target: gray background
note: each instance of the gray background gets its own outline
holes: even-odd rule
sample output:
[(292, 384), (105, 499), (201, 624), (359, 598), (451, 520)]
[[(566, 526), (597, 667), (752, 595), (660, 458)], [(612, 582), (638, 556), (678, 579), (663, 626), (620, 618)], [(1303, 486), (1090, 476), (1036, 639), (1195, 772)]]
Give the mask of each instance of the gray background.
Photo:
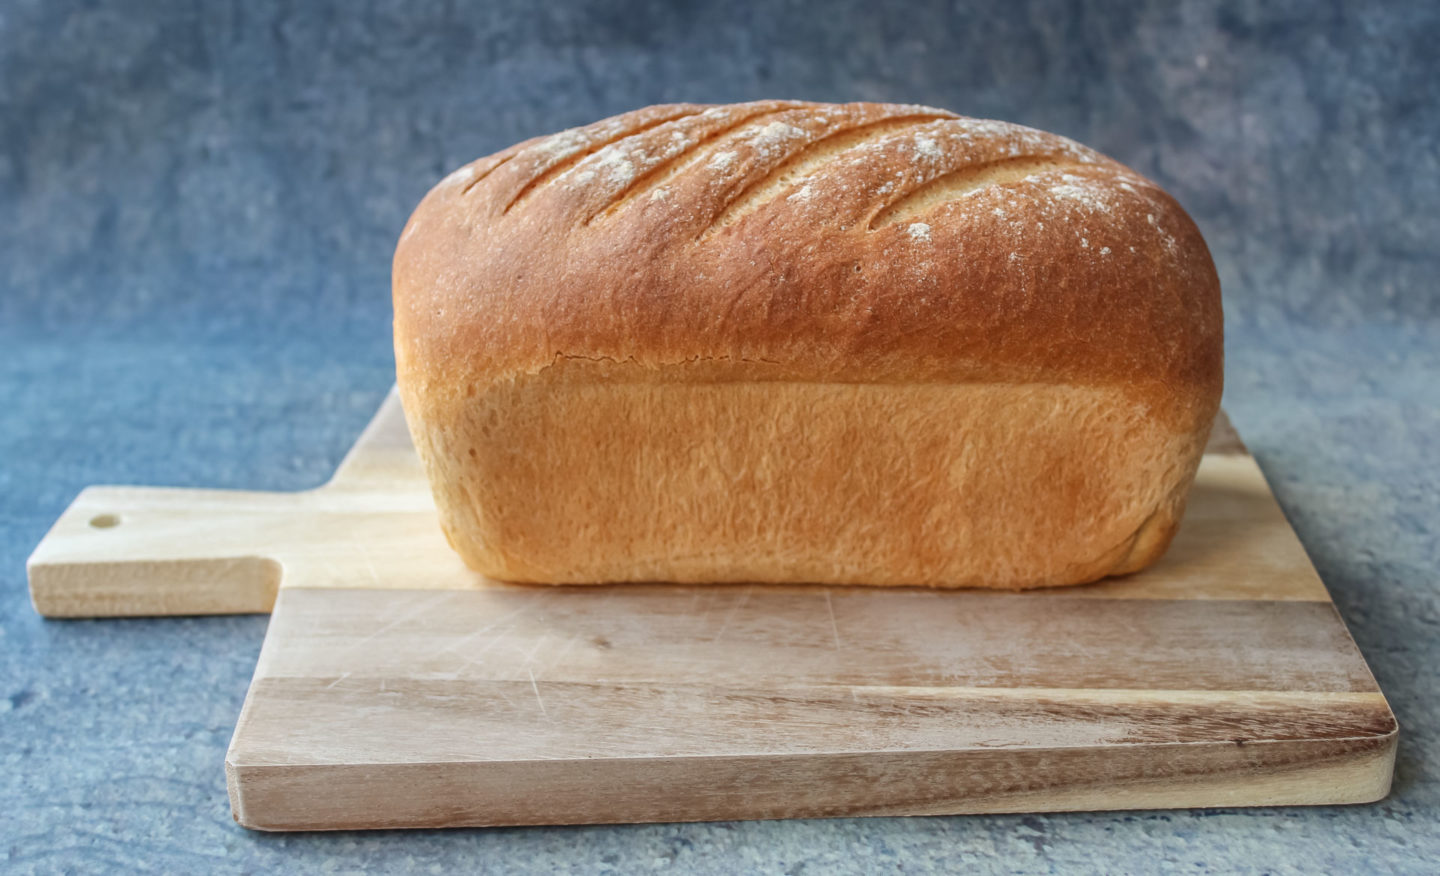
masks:
[[(102, 3), (14, 0), (0, 5), (0, 804), (0, 868), (18, 871), (489, 868), (514, 871), (949, 872), (962, 865), (999, 871), (1427, 871), (1440, 854), (1434, 667), (1439, 663), (1440, 301), (1440, 110), (1440, 5), (1432, 3), (899, 3), (405, 3)], [(23, 560), (70, 498), (91, 482), (295, 490), (324, 480), (390, 384), (388, 260), (405, 217), (430, 184), (452, 167), (521, 139), (661, 100), (729, 101), (771, 96), (923, 102), (1054, 130), (1095, 146), (1161, 181), (1193, 214), (1210, 242), (1226, 289), (1228, 406), (1271, 479), (1403, 723), (1396, 790), (1383, 804), (1351, 808), (858, 820), (338, 835), (257, 835), (234, 826), (225, 799), (222, 758), (265, 629), (264, 617), (45, 623), (28, 607)]]

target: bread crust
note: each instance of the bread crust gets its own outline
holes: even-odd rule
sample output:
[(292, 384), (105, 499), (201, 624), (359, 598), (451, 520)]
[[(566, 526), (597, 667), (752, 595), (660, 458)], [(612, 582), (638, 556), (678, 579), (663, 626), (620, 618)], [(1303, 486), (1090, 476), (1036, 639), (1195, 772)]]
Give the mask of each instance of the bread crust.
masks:
[[(470, 462), (507, 441), (507, 411), (494, 402), (537, 375), (563, 388), (623, 378), (634, 384), (825, 384), (978, 386), (1074, 388), (1106, 399), (1088, 415), (1151, 434), (1144, 446), (1114, 438), (1115, 451), (1057, 446), (1071, 466), (1152, 467), (1139, 529), (1126, 517), (1131, 543), (1089, 544), (1073, 556), (987, 581), (973, 575), (907, 573), (885, 583), (1022, 587), (1066, 583), (1138, 569), (1160, 555), (1173, 532), (1222, 388), (1223, 331), (1218, 279), (1199, 230), (1174, 200), (1135, 172), (1064, 137), (913, 105), (764, 102), (716, 107), (655, 106), (519, 145), (461, 168), (428, 193), (401, 235), (394, 262), (395, 342), (401, 394), (452, 541), (471, 564), (492, 575), (527, 580), (624, 580), (665, 577), (664, 557), (626, 569), (611, 535), (587, 547), (603, 564), (507, 554), (500, 509), (478, 506), (480, 467)], [(745, 567), (751, 580), (800, 580), (778, 562)], [(597, 478), (623, 446), (595, 446)], [(1029, 434), (999, 413), (993, 436)], [(647, 408), (642, 429), (663, 429), (664, 410)], [(836, 522), (820, 520), (814, 538), (822, 545)], [(532, 501), (564, 503), (564, 496), (536, 495)], [(992, 512), (1003, 513), (1006, 497), (995, 496)], [(1092, 517), (1115, 504), (1095, 502)], [(703, 566), (686, 580), (707, 580)], [(730, 580), (717, 565), (711, 580)]]

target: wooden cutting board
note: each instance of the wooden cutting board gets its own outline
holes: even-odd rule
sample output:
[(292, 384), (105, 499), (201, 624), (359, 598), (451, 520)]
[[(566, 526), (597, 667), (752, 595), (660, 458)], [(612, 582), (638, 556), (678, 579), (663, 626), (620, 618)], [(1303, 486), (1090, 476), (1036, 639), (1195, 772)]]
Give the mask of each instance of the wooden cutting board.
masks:
[(234, 816), (247, 828), (289, 830), (1347, 803), (1380, 800), (1389, 790), (1397, 735), (1396, 721), (1253, 459), (1223, 423), (1203, 461), (1180, 534), (1163, 562), (1139, 575), (1085, 587), (1019, 594), (812, 587), (714, 586), (517, 587), (490, 582), (466, 570), (445, 543), (393, 393), (332, 479), (318, 490), (292, 494), (97, 487), (82, 492), (28, 561), (36, 609), (54, 617), (274, 612), (225, 765)]

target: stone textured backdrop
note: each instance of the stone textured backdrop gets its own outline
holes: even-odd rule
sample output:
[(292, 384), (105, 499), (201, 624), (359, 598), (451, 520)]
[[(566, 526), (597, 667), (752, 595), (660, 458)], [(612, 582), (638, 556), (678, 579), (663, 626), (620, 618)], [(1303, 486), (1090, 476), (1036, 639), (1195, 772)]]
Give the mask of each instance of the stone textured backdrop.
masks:
[(174, 2), (88, 3), (10, 2), (0, 14), (0, 277), (5, 318), (129, 329), (192, 320), (211, 329), (262, 318), (281, 330), (382, 332), (389, 254), (410, 207), (448, 169), (519, 140), (657, 101), (725, 102), (773, 96), (920, 102), (1058, 131), (1109, 153), (1163, 183), (1191, 211), (1212, 245), (1234, 320), (1288, 319), (1329, 326), (1436, 314), (1440, 229), (1439, 5), (1432, 3), (944, 2), (532, 2)]
[[(1242, 2), (723, 2), (364, 2), (7, 0), (0, 5), (0, 868), (9, 872), (557, 871), (818, 872), (1432, 872), (1440, 854), (1440, 588), (1440, 100), (1440, 3)], [(1228, 325), (1226, 405), (1269, 476), (1402, 722), (1395, 794), (1375, 807), (821, 821), (316, 836), (251, 835), (230, 822), (221, 764), (266, 624), (260, 617), (46, 623), (27, 604), (23, 560), (78, 489), (94, 482), (296, 490), (324, 480), (392, 382), (387, 265), (408, 211), (446, 170), (517, 140), (657, 101), (731, 101), (770, 96), (922, 102), (1059, 131), (1109, 153), (1162, 182), (1192, 212), (1211, 243), (1225, 286)]]

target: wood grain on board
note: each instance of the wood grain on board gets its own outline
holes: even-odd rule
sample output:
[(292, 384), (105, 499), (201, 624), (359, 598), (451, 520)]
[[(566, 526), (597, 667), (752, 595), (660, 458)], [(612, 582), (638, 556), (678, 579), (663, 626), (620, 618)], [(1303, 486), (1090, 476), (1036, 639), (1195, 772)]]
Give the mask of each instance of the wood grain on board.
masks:
[(1365, 802), (1388, 792), (1397, 732), (1393, 716), (1254, 461), (1224, 419), (1215, 428), (1179, 534), (1163, 561), (1141, 574), (1082, 587), (1023, 593), (808, 587), (636, 585), (556, 588), (507, 586), (466, 571), (445, 543), (393, 394), (329, 484), (298, 495), (94, 487), (76, 500), (30, 559), (32, 596), (42, 613), (59, 616), (275, 611), (226, 763), (232, 806), (241, 824), (260, 829), (326, 829)]

